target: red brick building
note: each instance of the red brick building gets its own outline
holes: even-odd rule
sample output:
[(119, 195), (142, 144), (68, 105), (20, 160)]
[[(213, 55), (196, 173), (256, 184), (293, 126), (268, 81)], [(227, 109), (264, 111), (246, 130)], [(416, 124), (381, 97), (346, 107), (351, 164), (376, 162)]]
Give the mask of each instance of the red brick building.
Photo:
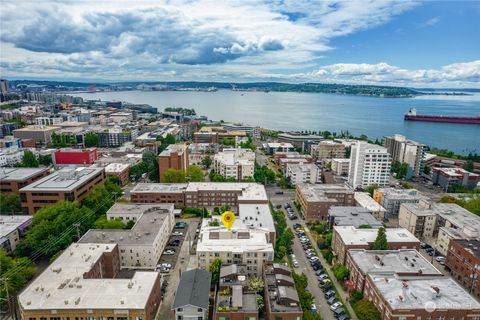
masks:
[(446, 267), (450, 269), (453, 277), (475, 296), (480, 297), (480, 240), (459, 240), (452, 239), (450, 242), (446, 258)]
[(189, 164), (188, 159), (188, 146), (185, 144), (174, 144), (176, 145), (171, 145), (158, 156), (160, 182), (165, 182), (165, 172), (169, 169), (186, 170)]
[(55, 165), (68, 165), (72, 164), (81, 165), (90, 165), (94, 163), (98, 159), (97, 148), (92, 148), (90, 149), (59, 149), (54, 152), (53, 157), (53, 161)]

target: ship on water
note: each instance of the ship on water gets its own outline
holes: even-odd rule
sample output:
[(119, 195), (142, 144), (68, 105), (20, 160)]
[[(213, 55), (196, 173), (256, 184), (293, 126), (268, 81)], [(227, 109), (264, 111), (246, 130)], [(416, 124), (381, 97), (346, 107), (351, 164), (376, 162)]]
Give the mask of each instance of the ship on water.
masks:
[(433, 115), (417, 114), (416, 109), (412, 108), (405, 114), (404, 119), (406, 121), (412, 121), (435, 122), (451, 123), (472, 124), (480, 124), (480, 116), (461, 116), (439, 115)]

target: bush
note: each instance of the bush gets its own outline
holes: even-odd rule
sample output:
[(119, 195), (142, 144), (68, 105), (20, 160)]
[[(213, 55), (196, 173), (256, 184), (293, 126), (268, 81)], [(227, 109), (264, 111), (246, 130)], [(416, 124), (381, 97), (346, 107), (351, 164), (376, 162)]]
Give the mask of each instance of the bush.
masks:
[(353, 308), (359, 320), (380, 320), (381, 318), (380, 313), (373, 303), (365, 299), (363, 299), (353, 304)]
[(333, 255), (332, 251), (329, 247), (328, 249), (325, 249), (321, 250), (322, 255), (329, 264), (331, 264), (334, 256)]
[(333, 272), (336, 278), (339, 282), (343, 282), (346, 277), (347, 279), (349, 275), (349, 271), (344, 265), (340, 264), (335, 264), (332, 269)]

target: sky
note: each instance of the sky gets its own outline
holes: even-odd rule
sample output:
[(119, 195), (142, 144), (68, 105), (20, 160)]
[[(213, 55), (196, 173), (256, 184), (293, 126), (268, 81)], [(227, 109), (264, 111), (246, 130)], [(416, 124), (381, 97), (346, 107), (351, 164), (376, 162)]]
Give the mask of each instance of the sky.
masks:
[(439, 1), (385, 0), (333, 1), (281, 0), (252, 1), (248, 0), (226, 1), (132, 1), (15, 0), (2, 3), (0, 14), (0, 75), (8, 79), (51, 79), (81, 81), (206, 81), (233, 82), (275, 81), (296, 83), (305, 82), (387, 85), (441, 88), (480, 88), (480, 1)]

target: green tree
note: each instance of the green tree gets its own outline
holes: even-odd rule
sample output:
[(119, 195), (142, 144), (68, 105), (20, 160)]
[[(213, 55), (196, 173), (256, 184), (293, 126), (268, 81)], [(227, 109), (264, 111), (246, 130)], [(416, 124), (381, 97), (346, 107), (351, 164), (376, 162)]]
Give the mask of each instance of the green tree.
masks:
[(362, 299), (354, 304), (353, 307), (356, 314), (359, 320), (380, 320), (381, 318), (380, 313), (373, 303), (365, 299)]
[(167, 183), (182, 183), (186, 182), (186, 175), (184, 170), (170, 168), (165, 171), (164, 176), (164, 182)]
[(209, 169), (212, 163), (212, 161), (211, 157), (207, 155), (208, 156), (205, 156), (202, 160), (202, 164), (205, 168)]
[(99, 138), (97, 134), (93, 132), (87, 132), (84, 137), (84, 141), (85, 147), (89, 148), (90, 147), (98, 147), (99, 145)]
[(168, 145), (174, 144), (176, 143), (176, 139), (174, 135), (171, 134), (167, 134), (164, 140), (164, 142)]
[(52, 155), (48, 154), (49, 155), (39, 155), (39, 159), (38, 160), (40, 164), (44, 166), (48, 166), (52, 164), (53, 163), (52, 159)]
[(211, 280), (211, 285), (214, 286), (218, 285), (218, 284), (220, 277), (220, 271), (222, 264), (222, 260), (219, 258), (217, 258), (213, 260), (209, 268), (209, 272), (210, 271), (212, 275)]
[(186, 181), (189, 182), (199, 182), (204, 181), (204, 174), (201, 168), (195, 165), (191, 165), (193, 166), (189, 166), (186, 171)]
[(249, 278), (248, 283), (248, 289), (257, 292), (255, 293), (260, 293), (263, 291), (264, 287), (264, 282), (262, 278), (254, 276), (253, 276)]
[(21, 207), (20, 198), (18, 194), (16, 194), (0, 193), (0, 214), (5, 215), (12, 215), (17, 213), (21, 211)]
[(388, 245), (386, 233), (386, 229), (384, 227), (380, 227), (378, 230), (377, 236), (373, 244), (372, 250), (386, 250), (388, 249)]
[(251, 136), (248, 136), (247, 141), (248, 142), (244, 142), (240, 143), (240, 148), (247, 149), (251, 149), (253, 151), (257, 150), (256, 149), (256, 145), (254, 144)]
[(124, 229), (133, 229), (131, 228), (135, 225), (135, 221), (133, 220), (129, 220), (125, 226)]
[(379, 188), (380, 187), (376, 184), (371, 185), (367, 186), (366, 190), (370, 195), (371, 196), (373, 197), (373, 194), (375, 190)]
[(22, 158), (21, 167), (39, 167), (39, 163), (37, 159), (33, 153), (29, 150), (25, 150)]
[(474, 161), (472, 160), (468, 160), (462, 165), (463, 169), (470, 172), (474, 172)]
[(104, 215), (97, 219), (94, 224), (94, 228), (97, 229), (125, 229), (125, 224), (119, 219), (110, 219), (110, 220)]
[(142, 162), (138, 164), (131, 167), (130, 172), (130, 178), (136, 180), (140, 179), (145, 172), (146, 174), (148, 170), (148, 166), (146, 162), (142, 161)]
[(235, 139), (231, 138), (230, 138), (225, 137), (221, 139), (221, 144), (228, 146), (235, 146)]
[(344, 281), (345, 278), (348, 278), (349, 274), (349, 270), (343, 265), (341, 264), (337, 264), (333, 266), (332, 270), (334, 274), (336, 279), (341, 282)]
[(256, 165), (254, 176), (255, 181), (260, 183), (267, 184), (271, 184), (275, 183), (276, 178), (274, 172), (266, 166), (260, 166)]

